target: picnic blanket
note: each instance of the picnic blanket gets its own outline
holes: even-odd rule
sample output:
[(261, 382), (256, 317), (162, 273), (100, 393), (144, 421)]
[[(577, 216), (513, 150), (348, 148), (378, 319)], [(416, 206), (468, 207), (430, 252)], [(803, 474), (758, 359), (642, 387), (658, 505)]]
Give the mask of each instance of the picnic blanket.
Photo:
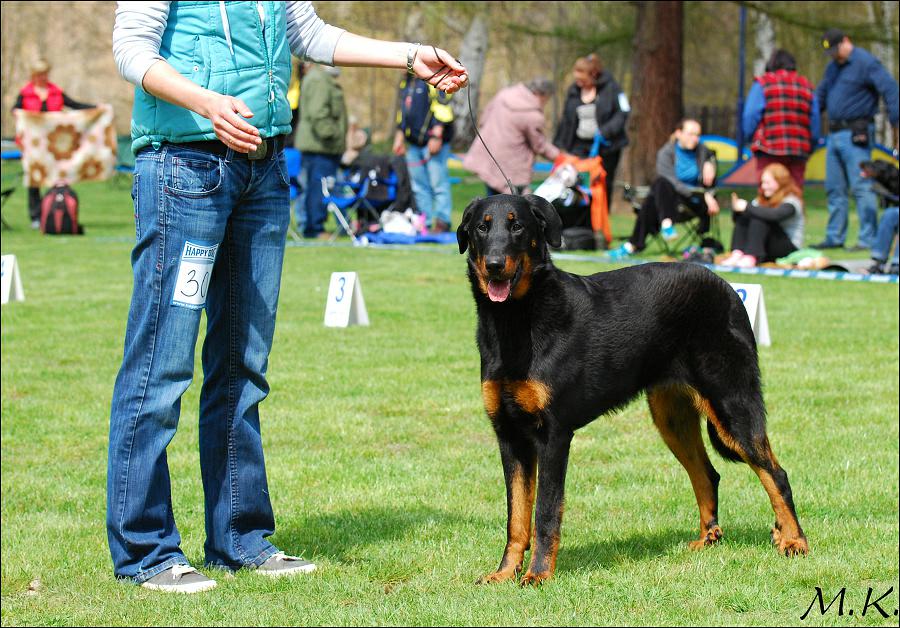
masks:
[(16, 122), (16, 142), (22, 149), (22, 161), (24, 185), (28, 187), (48, 186), (63, 181), (70, 184), (80, 181), (101, 181), (110, 177), (117, 161), (117, 141), (113, 121), (113, 110), (110, 104), (102, 104), (95, 108), (57, 112), (32, 112), (19, 109), (14, 110)]

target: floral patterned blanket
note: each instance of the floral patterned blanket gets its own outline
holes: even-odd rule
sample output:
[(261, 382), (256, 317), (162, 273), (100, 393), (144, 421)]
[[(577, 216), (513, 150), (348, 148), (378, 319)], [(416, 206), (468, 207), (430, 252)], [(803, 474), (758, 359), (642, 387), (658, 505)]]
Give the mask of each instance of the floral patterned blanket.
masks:
[(71, 184), (80, 181), (100, 181), (109, 178), (117, 161), (117, 146), (112, 107), (106, 103), (95, 108), (57, 112), (31, 112), (18, 109), (14, 110), (16, 121), (16, 141), (22, 149), (22, 161), (25, 187), (46, 187), (62, 181)]

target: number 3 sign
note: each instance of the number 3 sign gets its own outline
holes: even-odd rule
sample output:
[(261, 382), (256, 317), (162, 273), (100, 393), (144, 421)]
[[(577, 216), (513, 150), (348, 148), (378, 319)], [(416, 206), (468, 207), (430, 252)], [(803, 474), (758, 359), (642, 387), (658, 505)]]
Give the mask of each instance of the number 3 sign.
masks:
[(324, 324), (328, 327), (345, 327), (356, 324), (361, 325), (370, 325), (359, 279), (355, 272), (334, 272), (331, 276), (325, 312)]

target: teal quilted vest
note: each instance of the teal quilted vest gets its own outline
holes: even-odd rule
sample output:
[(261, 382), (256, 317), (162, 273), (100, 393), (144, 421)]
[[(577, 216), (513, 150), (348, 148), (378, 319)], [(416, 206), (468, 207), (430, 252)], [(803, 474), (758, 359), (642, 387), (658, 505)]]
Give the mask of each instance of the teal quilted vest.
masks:
[[(202, 87), (241, 99), (255, 115), (247, 121), (258, 128), (263, 137), (272, 137), (290, 132), (291, 110), (286, 96), (291, 70), (290, 52), (286, 37), (286, 11), (284, 2), (225, 2), (230, 46), (219, 2), (172, 2), (167, 25), (162, 37), (160, 55), (181, 74)], [(157, 148), (163, 142), (177, 143), (216, 139), (212, 123), (198, 114), (160, 99), (136, 87), (131, 128), (133, 153), (150, 144)], [(264, 9), (264, 19), (260, 14), (260, 8)]]

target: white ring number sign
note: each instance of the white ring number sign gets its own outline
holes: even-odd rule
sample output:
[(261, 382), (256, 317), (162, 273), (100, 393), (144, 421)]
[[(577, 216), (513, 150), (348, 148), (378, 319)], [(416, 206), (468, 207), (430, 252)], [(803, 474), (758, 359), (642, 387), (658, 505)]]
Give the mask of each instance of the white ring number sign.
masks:
[(324, 323), (326, 327), (345, 327), (356, 324), (361, 325), (370, 325), (360, 282), (356, 272), (334, 272), (331, 276), (326, 304)]
[(765, 304), (761, 285), (757, 284), (749, 284), (731, 283), (730, 285), (736, 292), (742, 301), (748, 314), (752, 329), (756, 338), (758, 344), (762, 346), (771, 346), (771, 341), (770, 337)]

